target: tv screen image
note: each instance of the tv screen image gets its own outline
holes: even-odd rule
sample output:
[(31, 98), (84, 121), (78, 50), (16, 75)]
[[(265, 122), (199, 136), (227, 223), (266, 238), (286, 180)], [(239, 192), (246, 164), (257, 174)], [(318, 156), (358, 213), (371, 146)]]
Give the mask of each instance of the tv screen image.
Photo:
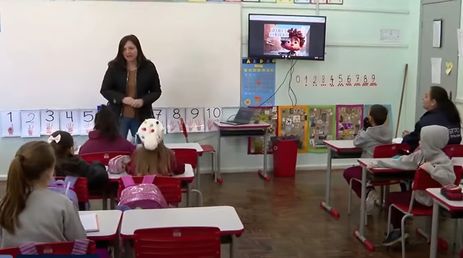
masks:
[(324, 60), (325, 53), (325, 39), (326, 17), (322, 16), (277, 15), (259, 14), (249, 14), (248, 56), (252, 58), (270, 58), (320, 60)]

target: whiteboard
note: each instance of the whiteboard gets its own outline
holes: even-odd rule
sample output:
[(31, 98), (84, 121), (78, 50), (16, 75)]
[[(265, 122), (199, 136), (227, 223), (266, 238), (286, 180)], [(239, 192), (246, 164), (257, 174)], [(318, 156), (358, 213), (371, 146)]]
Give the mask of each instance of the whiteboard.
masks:
[(154, 62), (160, 75), (162, 95), (152, 106), (165, 107), (221, 106), (238, 106), (240, 94), (241, 20), (240, 5), (228, 3), (216, 3), (120, 2), (80, 1), (64, 2), (34, 1), (0, 1), (0, 88), (3, 95), (0, 101), (0, 109), (39, 109), (92, 108), (107, 101), (98, 93), (108, 62), (116, 56), (119, 40), (127, 34), (134, 34), (139, 38), (145, 56)]

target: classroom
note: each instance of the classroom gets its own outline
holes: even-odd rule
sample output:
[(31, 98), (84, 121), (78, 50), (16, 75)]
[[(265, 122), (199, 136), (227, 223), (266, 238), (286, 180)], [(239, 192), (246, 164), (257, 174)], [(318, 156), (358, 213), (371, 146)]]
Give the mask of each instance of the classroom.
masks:
[[(163, 238), (171, 241), (170, 257), (463, 257), (463, 232), (460, 219), (463, 215), (461, 122), (459, 113), (463, 112), (463, 69), (458, 64), (463, 53), (462, 0), (49, 0), (0, 0), (0, 86), (5, 95), (0, 103), (0, 256), (39, 253), (71, 254), (82, 238), (86, 239), (83, 253), (99, 257), (161, 257)], [(43, 218), (55, 216), (54, 209), (65, 209), (73, 232), (59, 232), (60, 237), (52, 237), (57, 223), (46, 233), (40, 231)], [(136, 195), (136, 188), (150, 196), (149, 200), (128, 198), (123, 195)], [(29, 211), (49, 206), (46, 213), (30, 216)], [(38, 252), (27, 253), (26, 244)]]

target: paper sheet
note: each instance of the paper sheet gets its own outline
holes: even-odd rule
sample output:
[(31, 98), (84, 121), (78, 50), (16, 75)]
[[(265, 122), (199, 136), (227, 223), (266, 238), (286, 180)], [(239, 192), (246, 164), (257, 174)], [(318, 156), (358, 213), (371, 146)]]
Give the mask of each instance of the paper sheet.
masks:
[(440, 20), (434, 20), (433, 23), (433, 47), (436, 48), (440, 48), (441, 46), (441, 37), (442, 21)]
[(97, 214), (95, 213), (90, 213), (86, 214), (79, 214), (80, 219), (83, 226), (86, 232), (95, 232), (99, 231), (98, 221)]
[(457, 29), (457, 33), (458, 47), (458, 56), (463, 56), (463, 30), (459, 29)]
[(441, 74), (442, 58), (431, 58), (431, 83), (434, 84), (441, 84)]

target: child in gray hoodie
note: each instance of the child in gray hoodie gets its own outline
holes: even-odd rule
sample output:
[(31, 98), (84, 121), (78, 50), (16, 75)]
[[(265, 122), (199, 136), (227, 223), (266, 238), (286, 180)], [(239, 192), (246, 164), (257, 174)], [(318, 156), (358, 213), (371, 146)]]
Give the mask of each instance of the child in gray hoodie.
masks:
[[(419, 148), (410, 155), (402, 156), (399, 159), (383, 161), (379, 160), (369, 165), (369, 167), (381, 167), (396, 168), (406, 170), (414, 170), (420, 168), (427, 172), (431, 177), (442, 185), (453, 184), (456, 178), (454, 173), (452, 161), (449, 158), (442, 150), (447, 144), (449, 139), (449, 133), (446, 127), (435, 125), (423, 127), (420, 134), (420, 139)], [(391, 214), (391, 220), (394, 229), (389, 233), (387, 238), (383, 243), (386, 247), (402, 240), (401, 239), (400, 224), (401, 217), (397, 211)], [(419, 203), (426, 206), (432, 206), (432, 199), (423, 191), (415, 191), (415, 200)], [(407, 233), (404, 237), (408, 237)]]
[[(372, 158), (374, 149), (377, 145), (392, 144), (392, 133), (388, 126), (385, 123), (387, 119), (388, 111), (384, 106), (375, 104), (370, 107), (369, 113), (364, 122), (364, 130), (360, 130), (358, 135), (354, 138), (353, 143), (355, 146), (362, 149), (362, 158)], [(359, 181), (361, 180), (362, 170), (360, 166), (357, 166), (348, 168), (344, 171), (343, 175), (348, 184), (352, 178), (357, 180), (352, 181), (352, 189), (360, 199), (361, 189), (361, 184)], [(374, 205), (375, 196), (373, 187), (370, 187), (367, 195), (368, 204), (367, 211), (369, 212), (373, 209)]]

